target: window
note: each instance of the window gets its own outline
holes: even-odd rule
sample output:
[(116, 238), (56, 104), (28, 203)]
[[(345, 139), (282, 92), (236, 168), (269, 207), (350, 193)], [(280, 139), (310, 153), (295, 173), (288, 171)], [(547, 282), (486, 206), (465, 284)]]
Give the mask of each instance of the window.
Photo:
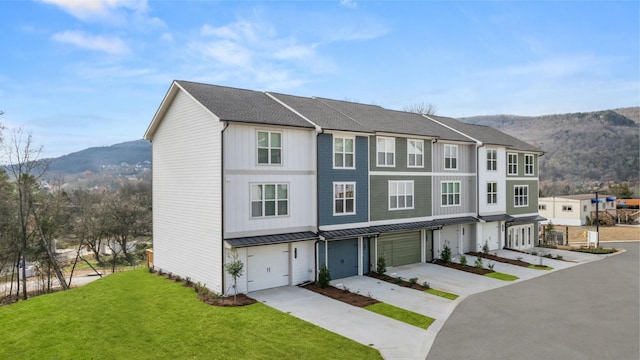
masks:
[(526, 186), (515, 186), (514, 189), (514, 206), (517, 207), (523, 207), (528, 206), (528, 186), (524, 185)]
[(283, 216), (288, 215), (288, 184), (251, 184), (251, 217), (254, 218), (262, 217)]
[(587, 212), (587, 207), (585, 204), (583, 207), (583, 212)]
[(334, 137), (333, 152), (334, 150), (334, 168), (354, 168), (354, 162), (355, 146), (353, 138)]
[(257, 134), (258, 163), (259, 164), (281, 164), (281, 155), (282, 151), (281, 142), (282, 135), (280, 132), (258, 131)]
[(444, 206), (451, 206), (460, 205), (460, 181), (455, 181), (453, 182), (441, 182), (442, 204)]
[(410, 209), (414, 207), (413, 201), (414, 197), (414, 181), (388, 181), (389, 199), (389, 210)]
[(334, 183), (334, 215), (355, 214), (355, 183)]
[(407, 142), (407, 152), (408, 156), (407, 165), (409, 167), (421, 168), (424, 167), (424, 144), (423, 140), (416, 140), (409, 139)]
[(509, 153), (511, 154), (507, 154), (508, 162), (508, 174), (511, 175), (517, 175), (518, 173), (518, 155), (513, 153)]
[(395, 138), (377, 137), (377, 165), (380, 166), (392, 167), (395, 166)]
[(525, 175), (534, 175), (534, 156), (530, 154), (525, 154), (524, 159), (524, 165)]
[(545, 211), (546, 209), (546, 204), (544, 205), (540, 205), (539, 204), (538, 209), (541, 210)]
[(497, 169), (497, 150), (493, 149), (489, 149), (491, 150), (487, 150), (486, 154), (487, 158), (487, 170), (492, 171), (498, 170)]
[(444, 151), (445, 169), (452, 170), (454, 170), (458, 168), (457, 160), (458, 156), (458, 146), (456, 145), (446, 145), (445, 143), (444, 147)]
[(490, 204), (497, 204), (497, 183), (495, 182), (490, 182), (488, 183), (487, 184), (487, 203)]
[(573, 211), (573, 207), (570, 205), (563, 205), (562, 207), (562, 211), (568, 212), (572, 212)]

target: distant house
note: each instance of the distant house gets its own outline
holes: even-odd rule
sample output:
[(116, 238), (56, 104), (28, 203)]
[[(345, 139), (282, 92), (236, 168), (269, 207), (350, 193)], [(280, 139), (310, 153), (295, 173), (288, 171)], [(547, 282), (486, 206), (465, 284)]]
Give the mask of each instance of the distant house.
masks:
[[(592, 221), (596, 220), (594, 216), (596, 209), (596, 195), (595, 194), (583, 194), (538, 198), (538, 212), (540, 216), (546, 218), (542, 223), (546, 224), (551, 223), (555, 225), (582, 226), (588, 224), (587, 217)], [(598, 210), (604, 212), (612, 212), (615, 216), (616, 202), (616, 197), (599, 195), (598, 200)]]
[(311, 98), (180, 81), (173, 82), (144, 136), (153, 143), (153, 221), (154, 267), (203, 283), (216, 292), (229, 293), (232, 282), (222, 268), (232, 252), (236, 252), (247, 270), (238, 281), (238, 291), (245, 292), (315, 280), (320, 267), (326, 263), (333, 279), (363, 275), (375, 268), (380, 257), (390, 266), (433, 261), (446, 245), (456, 254), (480, 250), (486, 241), (491, 249), (532, 247), (538, 227), (538, 161), (541, 151), (494, 129), (464, 124), (455, 119), (389, 110), (378, 106), (321, 98)]

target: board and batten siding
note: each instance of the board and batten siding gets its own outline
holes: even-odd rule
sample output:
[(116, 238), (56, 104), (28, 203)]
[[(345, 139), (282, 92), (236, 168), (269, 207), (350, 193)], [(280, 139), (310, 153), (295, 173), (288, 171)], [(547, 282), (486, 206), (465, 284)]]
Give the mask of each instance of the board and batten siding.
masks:
[(176, 95), (152, 138), (153, 178), (153, 231), (154, 267), (205, 284), (213, 291), (222, 293), (222, 255), (221, 140), (222, 123), (189, 96), (180, 90)]
[[(506, 151), (504, 147), (480, 147), (478, 153), (478, 174), (479, 208), (480, 215), (506, 214), (506, 176), (503, 170), (506, 166)], [(487, 200), (487, 183), (492, 182), (497, 183), (497, 204), (489, 204)], [(496, 150), (497, 158), (497, 165), (496, 170), (487, 170), (487, 150)]]
[[(253, 126), (231, 123), (224, 133), (225, 139), (224, 160), (224, 186), (225, 238), (239, 237), (316, 230), (316, 159), (315, 154), (316, 132), (305, 129), (279, 127)], [(260, 184), (263, 183), (288, 183), (288, 215), (256, 218), (251, 218), (251, 184)], [(257, 131), (276, 131), (282, 133), (282, 164), (270, 165), (261, 165), (257, 163)]]
[[(444, 216), (471, 215), (475, 215), (476, 193), (476, 189), (475, 176), (467, 175), (457, 175), (454, 174), (446, 176), (433, 176), (432, 184), (433, 202), (433, 216), (440, 217)], [(442, 206), (442, 182), (454, 182), (456, 181), (460, 182), (460, 205)]]
[[(320, 154), (318, 161), (318, 196), (319, 226), (368, 222), (369, 199), (368, 152), (368, 138), (360, 136), (355, 137), (355, 169), (334, 169), (333, 164), (333, 135), (325, 133), (318, 136), (318, 154)], [(356, 199), (355, 197), (356, 209), (355, 214), (343, 215), (334, 215), (334, 193), (333, 182), (356, 182)]]
[[(432, 158), (433, 164), (433, 172), (436, 173), (448, 172), (455, 173), (476, 173), (476, 150), (474, 144), (454, 143), (448, 143), (440, 141), (432, 145), (433, 149), (433, 154)], [(444, 153), (445, 145), (457, 145), (458, 151), (457, 170), (444, 169), (445, 163)]]

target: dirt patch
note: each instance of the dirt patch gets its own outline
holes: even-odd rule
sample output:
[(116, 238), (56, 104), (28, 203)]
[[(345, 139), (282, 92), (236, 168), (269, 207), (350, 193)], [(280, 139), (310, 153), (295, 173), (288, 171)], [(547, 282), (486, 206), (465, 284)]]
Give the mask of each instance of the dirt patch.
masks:
[(416, 290), (423, 291), (427, 290), (431, 287), (426, 287), (421, 284), (417, 283), (418, 282), (413, 283), (402, 278), (397, 277), (393, 277), (385, 274), (380, 274), (376, 272), (368, 272), (366, 276), (381, 280), (390, 283), (403, 287), (411, 288)]
[(374, 304), (380, 302), (372, 297), (364, 296), (359, 294), (353, 293), (347, 290), (343, 289), (339, 289), (332, 286), (328, 286), (324, 288), (320, 287), (317, 283), (313, 283), (301, 286), (306, 289), (331, 298), (351, 305), (359, 307), (363, 307)]
[(491, 260), (498, 262), (510, 264), (519, 266), (524, 267), (529, 267), (531, 264), (527, 262), (520, 260), (501, 257), (495, 255), (478, 252), (468, 252), (467, 254), (474, 256), (483, 258)]
[(199, 294), (198, 297), (200, 300), (210, 305), (217, 306), (225, 307), (244, 306), (252, 304), (258, 302), (254, 299), (249, 297), (245, 294), (237, 294), (236, 299), (232, 296), (222, 297), (209, 297), (205, 295)]
[(464, 265), (458, 263), (450, 262), (445, 262), (440, 259), (438, 259), (433, 262), (436, 264), (447, 267), (479, 275), (483, 275), (495, 272), (492, 270), (483, 268), (479, 268), (474, 266)]

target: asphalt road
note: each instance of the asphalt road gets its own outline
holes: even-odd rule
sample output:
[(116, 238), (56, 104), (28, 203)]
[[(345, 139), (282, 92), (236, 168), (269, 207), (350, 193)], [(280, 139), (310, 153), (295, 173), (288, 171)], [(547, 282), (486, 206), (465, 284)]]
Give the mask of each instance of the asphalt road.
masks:
[(607, 243), (607, 245), (626, 249), (624, 253), (483, 293), (470, 296), (459, 305), (440, 331), (427, 357), (428, 360), (443, 359), (493, 359), (509, 359), (528, 360), (553, 359), (574, 360), (593, 359), (640, 360), (640, 242), (627, 242), (623, 243)]

